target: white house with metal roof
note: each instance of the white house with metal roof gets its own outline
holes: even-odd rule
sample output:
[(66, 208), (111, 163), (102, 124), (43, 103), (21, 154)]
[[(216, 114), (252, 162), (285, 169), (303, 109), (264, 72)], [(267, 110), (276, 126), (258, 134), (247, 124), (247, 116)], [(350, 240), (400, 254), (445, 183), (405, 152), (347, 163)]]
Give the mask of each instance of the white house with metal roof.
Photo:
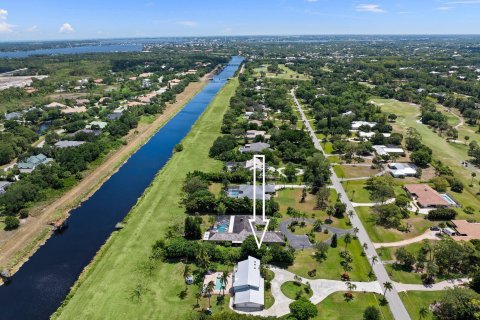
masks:
[(243, 311), (255, 311), (262, 310), (264, 306), (264, 280), (260, 273), (260, 260), (250, 256), (246, 260), (239, 262), (234, 272), (233, 285), (234, 293), (233, 308)]

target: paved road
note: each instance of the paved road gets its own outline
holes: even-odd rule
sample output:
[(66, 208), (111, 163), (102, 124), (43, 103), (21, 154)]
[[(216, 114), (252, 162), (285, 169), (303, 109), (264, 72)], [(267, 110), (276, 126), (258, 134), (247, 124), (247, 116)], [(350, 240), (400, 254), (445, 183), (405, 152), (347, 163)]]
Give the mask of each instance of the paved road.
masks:
[[(288, 228), (291, 222), (296, 221), (303, 221), (314, 224), (315, 220), (314, 219), (302, 218), (290, 218), (292, 219), (287, 219), (279, 223), (279, 230), (288, 238), (288, 243), (292, 248), (297, 249), (301, 249), (310, 248), (314, 246), (309, 240), (308, 236), (304, 235), (296, 235), (291, 232)], [(337, 234), (337, 236), (341, 236), (351, 231), (351, 229), (349, 230), (337, 228), (322, 224), (322, 228), (326, 229), (333, 233)], [(330, 244), (331, 238), (323, 242)]]
[[(337, 192), (347, 207), (347, 211), (351, 211), (355, 213), (350, 219), (352, 223), (353, 227), (357, 227), (359, 231), (357, 235), (362, 244), (366, 243), (368, 247), (366, 251), (366, 255), (370, 259), (375, 256), (378, 256), (373, 243), (370, 239), (361, 221), (355, 211), (354, 207), (350, 201), (338, 177), (332, 169), (331, 181)], [(397, 292), (396, 288), (386, 293), (386, 297), (393, 315), (396, 320), (409, 320), (411, 319)], [(292, 89), (291, 94), (303, 121), (309, 133), (316, 148), (324, 154), (325, 153), (315, 133), (302, 108), (295, 95), (294, 89)], [(388, 282), (393, 283), (388, 274), (383, 264), (379, 263), (373, 264), (373, 269), (378, 281), (384, 290), (383, 283)]]

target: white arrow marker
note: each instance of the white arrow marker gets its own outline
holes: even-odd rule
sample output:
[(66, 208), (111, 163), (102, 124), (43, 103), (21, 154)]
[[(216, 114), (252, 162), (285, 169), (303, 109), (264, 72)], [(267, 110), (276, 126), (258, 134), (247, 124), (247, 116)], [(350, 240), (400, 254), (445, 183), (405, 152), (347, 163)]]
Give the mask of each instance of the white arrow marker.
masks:
[[(254, 164), (253, 169), (254, 167), (253, 174), (253, 218), (249, 220), (250, 226), (257, 245), (260, 250), (260, 248), (269, 225), (269, 219), (266, 219), (265, 212), (265, 166), (266, 168), (265, 161), (265, 155), (254, 155), (253, 160)], [(257, 201), (256, 193), (257, 189), (256, 187), (257, 159), (261, 159), (262, 167), (262, 220), (265, 224), (265, 228), (261, 236), (260, 240), (258, 240), (256, 230), (252, 222), (256, 222), (256, 199)]]

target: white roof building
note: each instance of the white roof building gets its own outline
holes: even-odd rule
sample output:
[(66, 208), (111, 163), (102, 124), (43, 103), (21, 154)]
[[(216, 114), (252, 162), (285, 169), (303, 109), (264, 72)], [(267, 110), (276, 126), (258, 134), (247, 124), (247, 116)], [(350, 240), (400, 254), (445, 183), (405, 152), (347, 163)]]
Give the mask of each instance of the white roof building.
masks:
[(233, 286), (235, 294), (233, 304), (234, 308), (246, 311), (255, 311), (263, 309), (264, 303), (264, 280), (260, 274), (260, 260), (250, 256), (246, 260), (239, 262), (234, 273)]
[(388, 165), (389, 171), (392, 176), (397, 178), (401, 177), (414, 176), (417, 174), (417, 168), (415, 165), (408, 163), (391, 163), (389, 164)]
[[(361, 138), (369, 139), (373, 137), (376, 133), (377, 132), (368, 132), (358, 131), (358, 136)], [(387, 138), (391, 136), (391, 134), (389, 133), (382, 133), (383, 136)]]
[(405, 151), (400, 147), (389, 147), (382, 145), (374, 145), (373, 148), (377, 154), (378, 155), (382, 156), (384, 155), (395, 154), (399, 154), (401, 155), (405, 153)]
[(351, 125), (352, 127), (352, 129), (358, 129), (362, 126), (366, 126), (373, 127), (377, 124), (376, 122), (358, 121), (353, 121)]

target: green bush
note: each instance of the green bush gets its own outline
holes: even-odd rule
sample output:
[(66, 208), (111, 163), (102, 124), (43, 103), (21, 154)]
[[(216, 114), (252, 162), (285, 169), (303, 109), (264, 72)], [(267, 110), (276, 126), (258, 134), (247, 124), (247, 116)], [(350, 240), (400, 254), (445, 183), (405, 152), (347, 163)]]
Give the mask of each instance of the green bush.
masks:
[(13, 230), (18, 228), (20, 224), (20, 223), (19, 219), (13, 216), (7, 216), (5, 219), (5, 230)]

